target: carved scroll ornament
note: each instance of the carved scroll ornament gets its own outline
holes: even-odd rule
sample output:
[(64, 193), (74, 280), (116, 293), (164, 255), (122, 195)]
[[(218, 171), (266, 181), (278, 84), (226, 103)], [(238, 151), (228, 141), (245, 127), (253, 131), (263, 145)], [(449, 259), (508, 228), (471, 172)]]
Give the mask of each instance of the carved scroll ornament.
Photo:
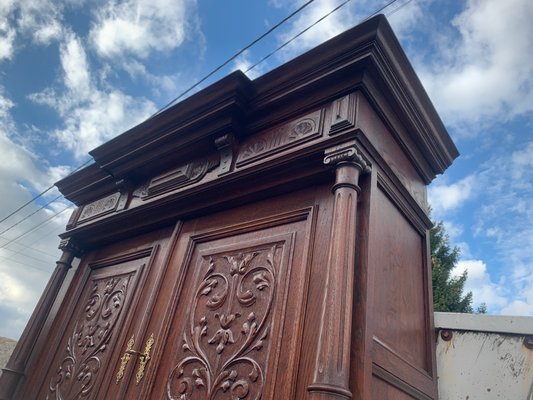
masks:
[(167, 397), (173, 400), (200, 399), (261, 399), (265, 376), (265, 358), (263, 348), (269, 346), (270, 316), (276, 286), (276, 275), (275, 254), (280, 245), (273, 245), (272, 247), (214, 256), (204, 261), (209, 264), (207, 271), (197, 289), (190, 312), (189, 326), (184, 330), (181, 347), (183, 355), (170, 374), (167, 384)]
[(128, 287), (132, 274), (107, 278), (93, 281), (93, 286), (85, 305), (82, 317), (77, 321), (73, 331), (66, 344), (64, 357), (56, 371), (55, 375), (51, 378), (46, 399), (77, 399), (90, 397), (105, 357), (108, 352), (108, 344), (113, 334), (127, 295)]
[(120, 192), (117, 192), (97, 200), (93, 202), (86, 204), (83, 208), (77, 222), (80, 222), (106, 214), (115, 210), (118, 204), (121, 194)]

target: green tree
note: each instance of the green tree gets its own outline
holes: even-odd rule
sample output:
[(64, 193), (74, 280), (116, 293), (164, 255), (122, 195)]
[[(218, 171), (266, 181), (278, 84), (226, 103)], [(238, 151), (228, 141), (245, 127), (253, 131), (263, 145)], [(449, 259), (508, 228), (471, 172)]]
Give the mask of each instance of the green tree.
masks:
[(461, 276), (455, 277), (451, 277), (451, 272), (458, 262), (459, 256), (459, 247), (450, 248), (449, 240), (442, 221), (434, 225), (430, 232), (430, 239), (432, 270), (433, 299), (435, 311), (469, 313), (473, 313), (472, 302), (472, 291), (463, 295), (464, 285), (467, 278), (467, 270)]
[(486, 314), (488, 309), (486, 303), (484, 302), (478, 306), (476, 310), (476, 314)]

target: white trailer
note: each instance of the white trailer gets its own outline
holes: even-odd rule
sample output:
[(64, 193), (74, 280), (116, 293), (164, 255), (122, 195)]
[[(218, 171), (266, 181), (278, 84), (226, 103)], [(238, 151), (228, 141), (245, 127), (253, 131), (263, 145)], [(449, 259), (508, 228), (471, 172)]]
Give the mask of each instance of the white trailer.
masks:
[(437, 365), (439, 396), (440, 400), (533, 400), (533, 317), (521, 317), (444, 313), (435, 313), (435, 322), (437, 338)]

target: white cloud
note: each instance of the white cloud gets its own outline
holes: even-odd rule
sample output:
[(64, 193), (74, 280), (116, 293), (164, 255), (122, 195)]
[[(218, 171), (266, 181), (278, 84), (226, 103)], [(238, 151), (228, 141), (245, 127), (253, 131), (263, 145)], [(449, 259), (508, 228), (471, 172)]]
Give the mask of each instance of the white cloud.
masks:
[(429, 203), (431, 206), (434, 214), (437, 218), (441, 218), (443, 214), (461, 207), (468, 200), (473, 196), (475, 181), (475, 176), (468, 176), (452, 184), (446, 184), (445, 179), (440, 177), (432, 183), (428, 190)]
[(449, 237), (451, 241), (453, 241), (463, 233), (464, 229), (464, 228), (461, 224), (453, 223), (455, 222), (445, 220), (443, 222), (445, 230)]
[(385, 11), (392, 28), (400, 40), (408, 37), (412, 35), (412, 27), (425, 18), (424, 11), (421, 4), (428, 1), (419, 1), (404, 2), (395, 8), (394, 7), (388, 8)]
[(63, 28), (61, 24), (56, 20), (51, 20), (48, 24), (44, 24), (38, 27), (33, 33), (34, 41), (39, 44), (46, 45), (55, 40), (59, 40), (63, 32)]
[[(60, 253), (56, 250), (59, 240), (56, 235), (63, 229), (66, 222), (67, 213), (60, 214), (62, 218), (56, 218), (44, 222), (57, 211), (66, 207), (66, 203), (58, 201), (48, 208), (37, 212), (39, 205), (34, 203), (0, 223), (0, 288), (0, 336), (18, 338), (32, 311), (54, 267)], [(15, 124), (10, 114), (14, 102), (0, 94), (0, 171), (0, 185), (3, 189), (0, 198), (0, 220), (4, 218), (21, 205), (30, 200), (34, 193), (38, 193), (55, 181), (67, 171), (65, 166), (50, 167), (29, 150), (11, 138), (18, 137)], [(57, 192), (51, 190), (40, 200), (44, 203), (57, 196)], [(20, 239), (13, 240), (24, 234)]]
[(17, 1), (9, 0), (2, 0), (0, 3), (0, 60), (12, 58), (14, 53), (18, 47), (23, 47), (26, 43), (20, 40), (16, 42), (17, 38), (27, 35), (30, 36), (35, 43), (45, 45), (49, 44), (53, 40), (57, 40), (61, 35), (63, 30), (62, 23), (62, 11), (64, 6), (64, 2), (58, 2), (51, 0), (21, 0)]
[(183, 75), (179, 72), (172, 74), (167, 74), (169, 75), (161, 74), (159, 75), (151, 73), (147, 68), (145, 64), (139, 62), (133, 59), (129, 59), (121, 65), (134, 81), (141, 79), (148, 83), (151, 88), (152, 93), (157, 96), (164, 95), (165, 98), (174, 97), (183, 83), (181, 81)]
[(487, 269), (486, 264), (481, 260), (471, 259), (469, 260), (460, 260), (452, 271), (452, 276), (456, 277), (461, 276), (464, 271), (467, 271), (467, 278), (464, 289), (464, 293), (471, 291), (473, 295), (474, 308), (485, 302), (489, 310), (498, 310), (508, 304), (507, 294), (503, 292), (502, 287), (492, 281)]
[(527, 303), (521, 300), (516, 300), (501, 309), (501, 314), (504, 315), (529, 316), (533, 316), (533, 303)]
[(452, 21), (458, 37), (452, 39), (447, 35), (448, 40), (442, 40), (438, 28), (431, 33), (438, 46), (438, 52), (432, 55), (432, 64), (419, 67), (421, 77), (444, 120), (451, 124), (462, 126), (461, 135), (475, 136), (481, 131), (480, 126), (493, 122), (509, 120), (518, 115), (533, 112), (533, 39), (533, 3), (529, 0), (515, 0), (511, 2), (496, 0), (470, 0), (463, 11)]
[[(476, 191), (477, 206), (469, 211), (475, 223), (470, 229), (479, 244), (478, 250), (471, 249), (462, 256), (471, 258), (460, 262), (455, 273), (468, 270), (469, 274), (465, 290), (472, 290), (476, 304), (485, 301), (489, 306), (489, 312), (522, 315), (533, 315), (533, 310), (529, 305), (533, 304), (533, 261), (529, 250), (533, 248), (533, 170), (530, 159), (533, 155), (533, 141), (522, 141), (518, 143), (505, 145), (510, 148), (502, 148), (501, 154), (490, 158), (470, 177), (475, 177), (475, 185), (470, 187), (471, 197)], [(456, 219), (464, 215), (455, 213), (456, 208), (441, 206), (439, 210), (443, 214), (439, 217), (452, 220), (451, 228), (453, 233)], [(430, 188), (430, 197), (440, 193), (451, 193), (451, 204), (461, 204), (456, 199), (462, 195), (456, 194), (462, 190), (448, 190), (451, 185), (437, 184), (438, 187), (444, 185), (446, 190), (434, 192)], [(485, 246), (490, 247), (490, 274), (485, 263), (477, 259), (484, 256), (480, 251)]]
[(251, 70), (246, 72), (255, 62), (250, 60), (250, 54), (248, 49), (235, 59), (233, 65), (233, 70), (239, 70), (246, 74), (250, 79), (254, 79), (259, 76), (266, 72), (267, 66), (264, 62), (258, 65)]
[(96, 22), (91, 30), (90, 36), (97, 53), (104, 57), (119, 57), (127, 55), (132, 55), (145, 58), (153, 51), (167, 51), (180, 46), (186, 38), (186, 34), (190, 27), (191, 22), (190, 13), (195, 6), (195, 0), (127, 0), (109, 2), (103, 8), (96, 10)]
[[(280, 58), (285, 61), (298, 55), (309, 49), (318, 45), (354, 26), (389, 3), (385, 1), (364, 0), (345, 4), (323, 19), (322, 18), (344, 2), (340, 0), (317, 0), (299, 13), (290, 23), (290, 28), (278, 35), (278, 41), (281, 45), (306, 29), (306, 32), (287, 45), (280, 53)], [(397, 36), (401, 38), (410, 34), (412, 26), (419, 23), (424, 16), (420, 1), (406, 3), (395, 13), (396, 7), (387, 7), (380, 11), (390, 15), (389, 21)], [(293, 11), (297, 6), (293, 3), (284, 3), (278, 0), (271, 0), (270, 4), (277, 8), (284, 7)], [(322, 20), (307, 31), (308, 27), (320, 19)]]
[(11, 59), (14, 49), (15, 29), (9, 26), (6, 20), (0, 22), (0, 61), (3, 59)]
[(59, 143), (67, 149), (72, 151), (77, 158), (85, 158), (88, 151), (142, 121), (156, 111), (155, 105), (149, 100), (142, 98), (133, 98), (116, 89), (106, 87), (101, 89), (92, 77), (90, 68), (84, 48), (79, 38), (74, 33), (69, 33), (60, 47), (60, 58), (63, 71), (62, 78), (64, 90), (59, 91), (48, 88), (41, 92), (32, 94), (29, 98), (37, 103), (50, 106), (57, 111), (64, 121), (64, 126), (54, 131), (53, 134)]
[(91, 86), (89, 68), (86, 55), (80, 40), (74, 35), (70, 34), (66, 41), (61, 45), (60, 54), (61, 63), (64, 73), (64, 84), (71, 93), (76, 95), (76, 100), (81, 101), (85, 100), (90, 96), (91, 90)]
[[(342, 32), (354, 23), (354, 16), (350, 8), (345, 6), (341, 8), (323, 20), (300, 36), (284, 48), (281, 58), (286, 60), (295, 56), (313, 47)], [(284, 43), (305, 29), (310, 25), (334, 9), (339, 4), (339, 0), (317, 0), (297, 15), (291, 24), (289, 30), (278, 35), (278, 40), (280, 44)]]

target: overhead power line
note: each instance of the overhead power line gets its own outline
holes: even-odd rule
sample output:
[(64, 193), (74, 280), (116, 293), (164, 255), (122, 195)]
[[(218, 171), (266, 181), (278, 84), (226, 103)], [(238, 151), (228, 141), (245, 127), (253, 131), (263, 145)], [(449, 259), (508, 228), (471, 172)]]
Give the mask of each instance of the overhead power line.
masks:
[[(315, 26), (322, 21), (337, 11), (352, 0), (346, 0), (340, 4), (329, 12), (321, 17), (310, 25), (295, 35), (271, 52), (262, 58), (243, 72), (247, 73), (265, 61), (273, 55), (288, 45), (292, 42)], [(376, 10), (374, 12), (360, 22), (364, 21), (381, 12), (396, 2), (398, 0), (393, 0)], [(393, 11), (393, 13), (397, 11), (412, 0), (408, 0), (408, 2), (399, 7)]]
[(0, 236), (7, 232), (18, 225), (37, 213), (42, 210), (48, 206), (52, 203), (63, 197), (63, 195), (60, 195), (55, 198), (39, 208), (35, 211), (9, 227), (0, 232)]
[(392, 10), (385, 14), (386, 16), (390, 16), (394, 14), (400, 10), (401, 9), (408, 4), (412, 2), (412, 0), (408, 0), (404, 3), (403, 3), (393, 10)]
[(221, 69), (239, 56), (258, 42), (267, 36), (294, 16), (300, 12), (309, 5), (315, 1), (313, 0), (309, 0), (301, 6), (282, 20), (273, 26), (246, 46), (240, 50), (201, 79), (195, 83), (160, 109), (149, 118), (149, 119), (157, 115), (171, 106), (178, 100), (186, 94), (198, 86)]
[[(55, 184), (53, 184), (47, 188), (37, 195), (12, 212), (8, 215), (1, 219), (0, 222), (1, 223), (3, 222), (35, 201), (54, 188)], [(82, 168), (90, 162), (93, 160), (89, 159), (69, 173), (67, 176), (71, 175), (75, 172)], [(58, 199), (60, 196), (58, 198), (54, 200), (54, 201)], [(49, 204), (52, 202), (48, 203)]]
[(13, 238), (9, 240), (5, 243), (1, 245), (0, 244), (0, 249), (1, 249), (30, 233), (38, 228), (43, 225), (47, 223), (51, 220), (55, 218), (65, 211), (72, 208), (72, 206), (67, 206), (67, 207), (54, 214), (45, 220), (38, 224), (32, 228)]
[[(152, 118), (168, 108), (186, 94), (198, 86), (233, 60), (278, 28), (309, 5), (316, 0), (309, 0), (282, 20), (269, 29), (261, 35), (213, 70), (164, 106), (154, 113), (148, 119)], [(0, 224), (27, 206), (31, 204), (36, 200), (48, 192), (53, 189), (54, 185), (51, 185), (43, 191), (21, 206), (0, 220)], [(70, 173), (71, 174), (88, 164), (91, 160), (91, 158)]]
[[(55, 255), (32, 246), (24, 244), (12, 242), (11, 245), (15, 245), (19, 247), (18, 249), (6, 248), (2, 249), (13, 253), (14, 254), (22, 254), (23, 252), (32, 251), (51, 258), (56, 260), (58, 256), (56, 253)], [(63, 228), (61, 227), (57, 230), (57, 226), (53, 231), (47, 232), (43, 235), (32, 239), (32, 245), (34, 245), (41, 240), (46, 237), (50, 237), (50, 234), (56, 230), (58, 235)], [(2, 237), (1, 239), (6, 240), (10, 240)]]
[[(202, 83), (247, 50), (304, 9), (315, 0), (309, 0), (271, 28), (240, 50), (201, 79), (195, 83), (156, 112), (146, 120), (150, 119), (164, 111), (185, 95)], [(270, 53), (262, 58), (257, 62), (246, 70), (245, 74), (266, 60), (326, 18), (337, 11), (352, 0), (346, 0), (304, 29)], [(45, 194), (55, 186), (52, 185), (5, 217), (0, 222), (0, 224)], [(0, 249), (12, 243), (27, 234), (36, 229), (43, 224), (56, 217), (71, 207), (67, 207), (31, 229), (2, 245)], [(0, 234), (5, 233), (20, 223), (63, 196), (58, 196), (47, 204), (10, 227), (1, 232)], [(381, 7), (359, 22), (363, 22), (394, 4), (398, 0), (392, 0)], [(413, 0), (408, 0), (386, 15), (391, 15), (395, 13)], [(93, 159), (89, 159), (71, 172), (70, 175), (87, 165)]]
[[(52, 261), (48, 262), (48, 261), (35, 257), (32, 256), (28, 254), (20, 252), (13, 252), (15, 253), (5, 256), (0, 254), (0, 258), (5, 259), (3, 260), (8, 260), (17, 262), (17, 260), (13, 257), (18, 256), (20, 256), (28, 258), (37, 261), (41, 264), (51, 266), (49, 265), (56, 264)], [(5, 248), (7, 249), (2, 249), (4, 250), (13, 251), (10, 249)]]
[(30, 264), (26, 262), (23, 262), (5, 257), (1, 256), (0, 255), (0, 259), (2, 259), (19, 264), (23, 265), (23, 266), (32, 268), (42, 272), (49, 273), (50, 273), (50, 269), (48, 270), (46, 270), (40, 267)]
[(246, 70), (245, 73), (249, 72), (251, 70), (269, 58), (277, 52), (286, 46), (313, 27), (332, 14), (338, 10), (352, 0), (346, 0), (340, 4), (332, 10), (320, 18), (303, 30), (281, 45), (273, 51), (261, 59)]

